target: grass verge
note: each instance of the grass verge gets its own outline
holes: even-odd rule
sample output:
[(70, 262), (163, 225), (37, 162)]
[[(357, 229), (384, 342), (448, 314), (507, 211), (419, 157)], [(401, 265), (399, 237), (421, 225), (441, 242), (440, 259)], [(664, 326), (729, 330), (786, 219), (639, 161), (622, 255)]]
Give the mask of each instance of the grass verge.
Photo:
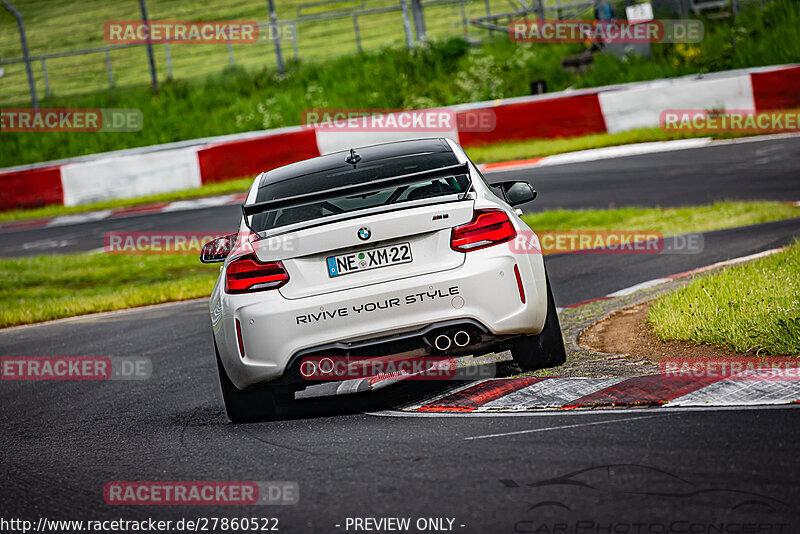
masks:
[(694, 232), (703, 232), (791, 218), (800, 217), (800, 208), (785, 203), (764, 201), (748, 202), (726, 201), (709, 205), (685, 207), (668, 209), (658, 208), (629, 207), (609, 210), (554, 210), (524, 215), (523, 220), (536, 232), (567, 230), (633, 230), (659, 232), (666, 236)]
[(697, 277), (684, 288), (660, 297), (651, 306), (647, 320), (657, 336), (664, 341), (673, 340), (686, 340), (701, 344), (719, 345), (741, 353), (800, 356), (800, 241), (796, 241), (790, 248), (777, 254), (748, 263), (731, 267), (720, 272)]
[[(139, 256), (92, 254), (73, 254), (0, 260), (0, 327), (39, 322), (59, 318), (206, 296), (211, 292), (219, 267), (200, 264), (196, 256)], [(573, 229), (646, 229), (671, 234), (741, 225), (797, 216), (799, 209), (784, 204), (765, 202), (741, 203), (728, 202), (666, 211), (655, 208), (627, 208), (609, 211), (556, 211), (524, 216), (526, 221), (539, 231)]]
[(0, 260), (0, 277), (3, 281), (0, 291), (0, 327), (39, 322), (53, 319), (207, 296), (212, 290), (218, 267), (201, 264), (196, 256), (126, 256), (99, 254), (72, 254), (66, 255)]

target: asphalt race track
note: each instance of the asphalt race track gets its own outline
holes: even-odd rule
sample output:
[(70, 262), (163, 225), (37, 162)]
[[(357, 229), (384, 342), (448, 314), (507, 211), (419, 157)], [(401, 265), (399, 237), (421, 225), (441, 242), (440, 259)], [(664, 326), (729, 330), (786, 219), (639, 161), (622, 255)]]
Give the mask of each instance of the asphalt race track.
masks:
[[(800, 532), (800, 461), (797, 456), (800, 428), (796, 407), (666, 410), (635, 409), (483, 416), (415, 416), (390, 410), (399, 402), (417, 398), (445, 387), (434, 383), (408, 382), (365, 395), (304, 399), (300, 418), (280, 422), (231, 425), (221, 407), (206, 303), (194, 301), (0, 331), (0, 353), (4, 356), (102, 356), (151, 358), (153, 378), (141, 381), (0, 382), (0, 473), (3, 517), (87, 520), (160, 518), (172, 520), (223, 517), (277, 517), (280, 532), (344, 532), (349, 517), (453, 518), (452, 531), (473, 533)], [(697, 204), (724, 198), (800, 200), (800, 138), (643, 156), (515, 173), (533, 180), (540, 194), (536, 207), (580, 207), (636, 204), (659, 205)], [(702, 252), (691, 254), (623, 255), (561, 255), (545, 257), (558, 305), (564, 305), (600, 296), (664, 275), (785, 245), (800, 235), (800, 218), (704, 234)], [(298, 505), (237, 507), (109, 506), (103, 500), (103, 488), (109, 481), (296, 481), (301, 491)], [(93, 249), (100, 245), (92, 241), (116, 224), (127, 230), (191, 229), (193, 213), (187, 212), (0, 235), (4, 256), (17, 255), (20, 241), (75, 235), (75, 248), (59, 247), (58, 251)], [(203, 214), (205, 229), (233, 228), (238, 210), (220, 207)]]
[[(780, 139), (760, 140), (748, 139), (730, 144), (713, 145), (708, 147), (525, 170), (497, 172), (487, 175), (489, 180), (529, 180), (539, 193), (536, 200), (522, 207), (527, 212), (561, 207), (566, 209), (607, 208), (615, 206), (654, 206), (669, 207), (704, 204), (724, 199), (800, 201), (800, 136)], [(193, 211), (168, 212), (57, 227), (10, 231), (0, 230), (0, 257), (85, 251), (102, 248), (104, 233), (115, 231), (146, 232), (192, 231), (227, 232), (236, 231), (241, 213), (239, 206), (232, 205)]]
[(633, 205), (671, 207), (683, 205), (707, 204), (719, 200), (800, 200), (800, 136), (774, 140), (747, 139), (725, 144), (717, 144), (702, 148), (666, 152), (535, 169), (531, 172), (509, 171), (502, 173), (502, 179), (532, 179), (535, 187), (543, 194), (527, 208), (539, 203), (541, 207), (561, 207), (566, 209), (607, 208)]

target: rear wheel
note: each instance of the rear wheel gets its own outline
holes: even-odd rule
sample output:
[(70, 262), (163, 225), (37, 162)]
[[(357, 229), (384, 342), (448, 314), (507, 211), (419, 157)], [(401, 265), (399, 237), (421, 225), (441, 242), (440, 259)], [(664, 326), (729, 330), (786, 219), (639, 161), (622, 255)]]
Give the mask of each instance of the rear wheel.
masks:
[(245, 390), (240, 390), (233, 384), (223, 366), (215, 342), (216, 359), (223, 399), (228, 417), (233, 423), (240, 422), (266, 420), (274, 420), (288, 413), (293, 400), (292, 392), (278, 384), (267, 383), (256, 388)]
[(539, 334), (519, 338), (515, 340), (511, 351), (513, 358), (523, 372), (545, 368), (554, 367), (564, 364), (566, 360), (566, 356), (562, 334), (550, 283), (546, 275), (547, 293), (547, 313), (544, 328)]

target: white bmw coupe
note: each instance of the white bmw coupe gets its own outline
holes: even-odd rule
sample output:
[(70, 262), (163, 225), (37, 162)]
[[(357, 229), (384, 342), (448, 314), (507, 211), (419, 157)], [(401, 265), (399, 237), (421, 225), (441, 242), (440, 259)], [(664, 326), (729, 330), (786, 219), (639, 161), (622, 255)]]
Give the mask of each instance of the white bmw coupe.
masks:
[(224, 262), (209, 302), (220, 381), (227, 413), (232, 421), (273, 418), (293, 402), (294, 393), (314, 383), (307, 356), (345, 359), (394, 355), (435, 356), (464, 356), (509, 350), (522, 371), (562, 365), (566, 357), (556, 309), (535, 233), (518, 217), (513, 206), (532, 201), (537, 194), (528, 182), (505, 182), (489, 185), (458, 144), (448, 139), (418, 139), (358, 148), (310, 159), (257, 175), (245, 201), (239, 232), (205, 244), (201, 258), (202, 262)]

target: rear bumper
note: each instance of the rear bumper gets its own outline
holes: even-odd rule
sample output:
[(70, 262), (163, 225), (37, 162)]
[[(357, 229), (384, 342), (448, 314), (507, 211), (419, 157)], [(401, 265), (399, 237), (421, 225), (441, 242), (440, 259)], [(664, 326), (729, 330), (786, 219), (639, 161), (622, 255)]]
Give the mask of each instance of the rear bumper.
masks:
[(474, 354), (482, 349), (497, 350), (501, 345), (510, 346), (506, 341), (514, 337), (493, 335), (483, 324), (471, 319), (459, 319), (436, 323), (416, 330), (358, 341), (333, 343), (300, 351), (291, 357), (284, 371), (282, 380), (291, 387), (303, 387), (313, 384), (302, 371), (301, 367), (308, 356), (313, 361), (319, 361), (319, 357), (333, 358), (335, 360), (348, 362), (365, 358), (376, 358), (393, 355), (401, 355), (405, 357), (443, 356), (454, 357)]
[[(318, 354), (324, 350), (356, 355), (357, 350), (375, 351), (375, 356), (425, 348), (430, 344), (431, 325), (472, 324), (487, 342), (470, 348), (476, 351), (491, 341), (496, 343), (504, 338), (538, 333), (543, 327), (547, 311), (546, 284), (541, 255), (515, 255), (506, 246), (497, 246), (469, 253), (461, 266), (445, 271), (298, 299), (284, 299), (277, 290), (244, 295), (228, 295), (214, 290), (220, 301), (214, 324), (215, 335), (223, 364), (233, 383), (241, 389), (291, 373), (291, 366), (301, 355)], [(514, 271), (515, 264), (519, 269), (525, 293), (523, 304)], [(244, 357), (238, 347), (235, 320), (241, 325)]]

